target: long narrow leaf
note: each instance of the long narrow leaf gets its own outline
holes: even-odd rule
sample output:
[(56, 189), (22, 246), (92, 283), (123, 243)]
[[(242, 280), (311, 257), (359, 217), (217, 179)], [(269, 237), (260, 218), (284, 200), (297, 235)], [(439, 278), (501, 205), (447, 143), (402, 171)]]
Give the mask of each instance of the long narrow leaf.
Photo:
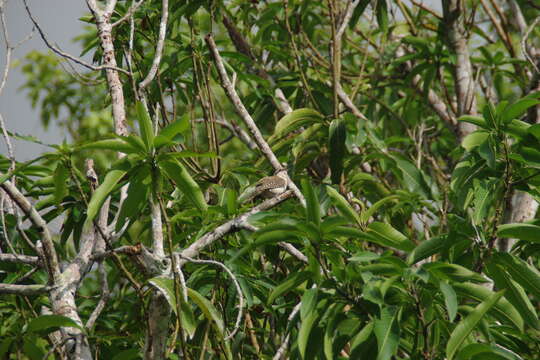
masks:
[(136, 102), (136, 108), (137, 118), (139, 123), (140, 133), (147, 150), (150, 150), (153, 145), (153, 141), (154, 137), (152, 122), (148, 113), (148, 112), (142, 102)]
[(499, 300), (504, 295), (504, 290), (492, 295), (480, 304), (462, 320), (459, 323), (452, 332), (448, 341), (446, 348), (447, 359), (452, 360), (459, 349), (465, 340), (474, 329), (489, 309), (491, 309)]
[(204, 196), (199, 186), (184, 167), (184, 166), (175, 160), (166, 160), (159, 162), (159, 165), (166, 175), (176, 183), (179, 188), (202, 213), (207, 212), (207, 204), (204, 198)]
[(399, 327), (396, 319), (398, 311), (398, 307), (385, 307), (381, 310), (381, 314), (380, 318), (375, 320), (374, 327), (374, 331), (377, 339), (378, 351), (377, 360), (389, 360), (397, 351), (399, 343)]

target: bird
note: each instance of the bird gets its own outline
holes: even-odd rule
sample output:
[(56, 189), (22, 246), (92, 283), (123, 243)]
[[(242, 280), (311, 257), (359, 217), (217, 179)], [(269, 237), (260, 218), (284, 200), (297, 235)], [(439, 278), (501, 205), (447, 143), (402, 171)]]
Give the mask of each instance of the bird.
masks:
[(259, 180), (254, 186), (250, 186), (244, 193), (242, 193), (238, 199), (239, 203), (245, 203), (257, 197), (267, 198), (271, 198), (284, 192), (287, 188), (288, 182), (288, 178), (286, 170), (280, 170), (274, 175), (265, 177)]

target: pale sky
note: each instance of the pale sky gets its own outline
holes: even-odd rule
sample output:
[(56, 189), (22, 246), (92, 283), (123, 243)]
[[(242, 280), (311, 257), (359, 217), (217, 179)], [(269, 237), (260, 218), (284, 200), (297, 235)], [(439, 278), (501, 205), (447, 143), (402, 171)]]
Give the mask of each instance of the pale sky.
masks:
[[(89, 11), (84, 0), (27, 0), (34, 16), (47, 34), (50, 41), (56, 44), (63, 50), (78, 57), (82, 48), (71, 40), (82, 31), (83, 23), (77, 19)], [(6, 123), (8, 130), (37, 137), (46, 143), (60, 143), (64, 137), (61, 131), (55, 126), (53, 119), (47, 132), (40, 123), (38, 111), (31, 108), (31, 104), (24, 91), (17, 90), (24, 84), (24, 77), (18, 69), (11, 66), (7, 83), (0, 97), (0, 111)], [(32, 26), (21, 0), (7, 0), (6, 11), (6, 20), (11, 44), (16, 44), (30, 34)], [(32, 38), (16, 49), (12, 54), (12, 64), (22, 61), (28, 52), (34, 50), (47, 51), (46, 46), (36, 31)], [(14, 141), (16, 160), (21, 161), (31, 159), (44, 150), (42, 146), (24, 141)], [(6, 52), (3, 36), (0, 36), (0, 70), (4, 71)], [(6, 155), (7, 151), (4, 139), (0, 138), (0, 153)]]

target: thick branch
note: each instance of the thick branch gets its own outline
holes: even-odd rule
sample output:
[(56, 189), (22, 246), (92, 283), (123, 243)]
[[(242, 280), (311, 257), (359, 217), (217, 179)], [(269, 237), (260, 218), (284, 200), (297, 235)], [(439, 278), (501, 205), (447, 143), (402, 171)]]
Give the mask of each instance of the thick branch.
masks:
[(226, 235), (232, 232), (240, 230), (249, 217), (262, 211), (267, 210), (275, 206), (289, 198), (293, 195), (293, 191), (287, 191), (265, 201), (259, 205), (254, 207), (249, 211), (219, 226), (210, 232), (201, 237), (187, 248), (180, 252), (181, 259), (178, 265), (182, 266), (187, 260), (182, 258), (194, 258), (205, 248)]
[(124, 97), (121, 80), (117, 71), (111, 68), (116, 68), (117, 66), (112, 36), (112, 26), (110, 22), (111, 13), (103, 13), (98, 7), (94, 0), (87, 0), (88, 5), (96, 19), (96, 25), (98, 29), (98, 34), (103, 52), (103, 61), (106, 66), (111, 67), (106, 70), (107, 82), (111, 99), (115, 133), (118, 135), (128, 136), (126, 120)]
[[(458, 107), (457, 116), (477, 113), (477, 106), (474, 76), (468, 48), (468, 31), (465, 25), (464, 1), (460, 0), (450, 0), (444, 2), (444, 20), (447, 26), (448, 43), (451, 51), (455, 53), (456, 57), (456, 62), (454, 70), (454, 78), (455, 82)], [(475, 130), (475, 126), (461, 121), (458, 126), (460, 139)]]
[(0, 284), (0, 294), (5, 294), (26, 295), (24, 296), (33, 295), (37, 295), (42, 294), (48, 292), (51, 288), (50, 286), (42, 285), (27, 285), (5, 284)]
[[(214, 59), (221, 80), (221, 84), (234, 106), (236, 111), (245, 123), (259, 148), (269, 161), (273, 168), (277, 171), (284, 170), (281, 164), (262, 135), (250, 114), (245, 107), (230, 80), (226, 72), (223, 62), (213, 38), (210, 33), (206, 37), (206, 41)], [(288, 180), (288, 185), (305, 208), (306, 201), (303, 195), (287, 174)]]
[(167, 26), (168, 14), (168, 0), (162, 0), (162, 11), (159, 29), (158, 41), (156, 47), (155, 54), (150, 71), (145, 78), (139, 85), (139, 89), (142, 90), (150, 84), (150, 83), (155, 77), (157, 73), (161, 59), (163, 51), (164, 45)]
[(1, 255), (0, 253), (0, 262), (21, 263), (31, 265), (39, 265), (40, 261), (38, 257), (36, 256), (21, 255), (17, 254), (2, 253)]

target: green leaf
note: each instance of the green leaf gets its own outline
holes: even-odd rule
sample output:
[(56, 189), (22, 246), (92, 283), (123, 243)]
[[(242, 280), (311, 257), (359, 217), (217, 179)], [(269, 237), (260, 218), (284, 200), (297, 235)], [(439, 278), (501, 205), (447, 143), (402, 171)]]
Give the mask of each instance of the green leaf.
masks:
[(366, 224), (369, 220), (375, 213), (380, 208), (384, 205), (394, 200), (400, 199), (399, 198), (399, 196), (395, 195), (391, 195), (389, 196), (382, 198), (384, 199), (379, 200), (375, 203), (368, 209), (361, 214), (360, 219), (363, 224)]
[(300, 315), (302, 320), (306, 318), (315, 308), (317, 304), (318, 293), (318, 289), (316, 288), (312, 288), (305, 291), (302, 297), (301, 302)]
[(491, 262), (487, 264), (488, 276), (493, 279), (497, 288), (500, 289), (507, 289), (505, 296), (521, 315), (525, 322), (532, 327), (540, 331), (540, 325), (537, 313), (529, 298), (522, 287), (518, 283), (511, 279), (504, 269), (499, 265)]
[(147, 110), (142, 102), (138, 101), (136, 104), (136, 109), (137, 117), (139, 124), (141, 138), (142, 138), (147, 150), (149, 150), (152, 148), (153, 144), (154, 135), (152, 122), (149, 115)]
[(68, 193), (68, 182), (69, 172), (63, 162), (59, 162), (55, 170), (53, 178), (54, 180), (54, 197), (56, 205), (59, 206), (64, 198)]
[(377, 360), (388, 360), (392, 358), (392, 356), (396, 354), (398, 348), (400, 335), (399, 325), (396, 319), (398, 311), (398, 307), (392, 307), (389, 306), (382, 308), (380, 318), (376, 319), (374, 323), (374, 332), (377, 338), (378, 352)]
[(499, 300), (504, 295), (504, 290), (492, 295), (480, 304), (462, 320), (458, 324), (454, 329), (451, 334), (446, 347), (446, 353), (448, 360), (452, 360), (459, 349), (465, 340), (474, 329), (489, 309), (491, 309)]
[(25, 355), (27, 355), (30, 360), (42, 360), (45, 356), (46, 354), (43, 348), (37, 346), (37, 341), (38, 339), (34, 336), (25, 336), (23, 342), (23, 347), (22, 347)]
[(528, 291), (540, 301), (540, 275), (538, 271), (522, 260), (508, 253), (496, 253), (493, 257), (494, 264), (499, 264), (509, 274), (512, 279), (521, 285), (524, 289)]
[(122, 139), (104, 139), (106, 140), (101, 140), (85, 144), (80, 146), (77, 150), (108, 150), (120, 152), (125, 154), (129, 154), (137, 152), (137, 148)]
[(0, 358), (6, 358), (5, 356), (8, 352), (10, 350), (11, 346), (15, 339), (16, 338), (10, 337), (5, 337), (0, 343)]
[(533, 125), (532, 125), (527, 129), (528, 133), (529, 133), (534, 136), (537, 140), (540, 140), (540, 124), (535, 124)]
[(486, 280), (483, 276), (460, 265), (452, 263), (447, 263), (438, 261), (436, 262), (426, 263), (421, 266), (429, 272), (434, 276), (439, 279), (451, 280), (459, 282), (462, 281), (467, 281), (486, 282)]
[(115, 355), (112, 359), (113, 360), (124, 360), (139, 359), (141, 355), (141, 351), (137, 348), (132, 348), (134, 349), (130, 349), (121, 351)]
[(302, 187), (304, 194), (306, 198), (307, 207), (306, 208), (307, 216), (307, 220), (317, 225), (321, 224), (320, 223), (320, 204), (317, 195), (314, 190), (311, 184), (307, 179), (302, 179)]
[(540, 243), (540, 226), (524, 223), (514, 223), (510, 224), (505, 224), (498, 226), (497, 236), (503, 238), (515, 238), (532, 242)]
[(480, 131), (476, 131), (470, 134), (469, 134), (463, 139), (461, 144), (463, 148), (464, 148), (468, 151), (470, 151), (474, 148), (479, 146), (486, 141), (489, 135), (489, 133), (488, 132)]
[(132, 134), (131, 135), (125, 136), (115, 135), (116, 138), (121, 140), (128, 144), (134, 149), (138, 151), (138, 152), (142, 154), (146, 154), (147, 150), (145, 145), (143, 141), (138, 135)]
[(398, 167), (401, 171), (403, 177), (403, 181), (409, 191), (413, 193), (417, 193), (421, 194), (425, 198), (429, 198), (430, 191), (421, 173), (416, 166), (408, 161), (396, 158), (395, 160)]
[(482, 355), (484, 359), (491, 359), (495, 360), (499, 359), (518, 360), (523, 360), (520, 356), (508, 350), (497, 345), (492, 346), (485, 344), (474, 343), (466, 346), (460, 351), (456, 358), (457, 360), (461, 360), (480, 359), (477, 355)]
[(304, 271), (300, 272), (295, 272), (291, 275), (284, 281), (273, 289), (268, 298), (267, 304), (273, 304), (276, 299), (283, 294), (294, 289), (304, 282), (308, 279), (312, 277), (312, 273), (308, 271)]
[(326, 188), (328, 196), (331, 198), (332, 202), (345, 217), (357, 224), (360, 224), (360, 218), (356, 211), (352, 207), (346, 199), (336, 190), (330, 186), (327, 186)]
[(303, 360), (306, 356), (306, 350), (313, 325), (314, 325), (318, 317), (318, 312), (312, 311), (306, 318), (302, 320), (300, 328), (298, 334), (298, 349)]
[(528, 98), (524, 98), (519, 100), (513, 104), (507, 107), (501, 116), (503, 123), (507, 123), (514, 119), (519, 118), (522, 114), (526, 112), (528, 108), (535, 105), (540, 104), (540, 100)]
[(370, 321), (363, 327), (361, 331), (356, 334), (351, 340), (350, 343), (351, 353), (357, 347), (363, 343), (368, 340), (372, 333), (374, 328), (374, 322)]
[(385, 223), (377, 222), (373, 222), (368, 226), (367, 233), (379, 239), (381, 243), (386, 244), (397, 249), (403, 250), (408, 252), (414, 250), (414, 245), (407, 237), (397, 230), (390, 225)]
[(334, 119), (331, 123), (329, 129), (329, 140), (328, 144), (329, 150), (329, 160), (331, 172), (331, 179), (333, 184), (339, 184), (341, 180), (341, 176), (343, 171), (343, 164), (346, 151), (345, 141), (346, 139), (346, 129), (345, 122), (341, 119)]
[(479, 116), (465, 115), (464, 115), (456, 119), (459, 121), (471, 123), (478, 126), (482, 128), (489, 129), (484, 118)]
[(159, 148), (171, 142), (181, 134), (185, 132), (185, 131), (189, 129), (189, 113), (185, 113), (181, 118), (174, 122), (168, 125), (160, 131), (158, 135), (154, 140), (154, 147)]
[(221, 337), (225, 337), (225, 328), (223, 320), (220, 314), (217, 310), (212, 303), (195, 290), (187, 288), (188, 296), (192, 301), (196, 303), (203, 313), (207, 319), (211, 322), (218, 333)]
[(276, 140), (285, 135), (303, 126), (310, 125), (314, 123), (322, 122), (323, 116), (318, 112), (312, 109), (306, 108), (301, 108), (294, 111), (286, 115), (278, 121), (275, 128), (274, 135), (272, 135), (272, 139)]
[(430, 239), (422, 242), (412, 251), (407, 260), (408, 264), (414, 264), (421, 260), (438, 253), (446, 247), (447, 239), (446, 234), (441, 236), (437, 236)]
[(388, 31), (388, 6), (386, 0), (379, 0), (377, 1), (376, 10), (376, 14), (377, 22), (382, 32), (385, 33)]
[(42, 315), (38, 317), (31, 320), (28, 324), (26, 328), (26, 332), (42, 332), (49, 333), (54, 331), (61, 327), (70, 327), (77, 328), (83, 331), (83, 328), (76, 322), (70, 318), (65, 316), (57, 315)]
[(439, 284), (439, 287), (443, 295), (449, 318), (450, 322), (453, 322), (457, 314), (457, 310), (458, 306), (456, 293), (452, 286), (442, 280)]
[(189, 173), (182, 164), (175, 160), (165, 160), (160, 162), (159, 161), (159, 166), (169, 178), (173, 180), (179, 188), (202, 213), (206, 213), (207, 209), (207, 204), (204, 198), (204, 196), (198, 184), (193, 179)]
[(127, 167), (130, 164), (126, 161), (122, 161), (119, 165), (114, 168), (107, 173), (103, 182), (95, 191), (92, 196), (88, 205), (87, 216), (87, 222), (91, 223), (98, 213), (105, 200), (117, 184), (124, 176), (128, 171)]
[[(521, 316), (514, 306), (509, 301), (502, 297), (493, 307), (494, 314), (496, 314), (501, 318), (514, 325), (518, 330), (523, 331), (523, 320)], [(476, 300), (480, 302), (485, 301), (495, 293), (484, 286), (467, 282), (462, 283), (456, 283), (452, 285), (460, 295)]]
[(159, 290), (166, 299), (173, 311), (177, 313), (176, 297), (174, 287), (174, 280), (170, 278), (162, 277), (154, 277), (147, 281)]
[(127, 220), (135, 216), (138, 212), (142, 210), (147, 203), (147, 199), (150, 187), (146, 182), (150, 175), (148, 167), (144, 166), (134, 175), (128, 186), (127, 196), (120, 210), (116, 227), (117, 231), (121, 229)]
[(474, 181), (474, 207), (473, 220), (476, 225), (481, 225), (486, 219), (495, 195), (494, 180), (488, 182), (484, 181)]

